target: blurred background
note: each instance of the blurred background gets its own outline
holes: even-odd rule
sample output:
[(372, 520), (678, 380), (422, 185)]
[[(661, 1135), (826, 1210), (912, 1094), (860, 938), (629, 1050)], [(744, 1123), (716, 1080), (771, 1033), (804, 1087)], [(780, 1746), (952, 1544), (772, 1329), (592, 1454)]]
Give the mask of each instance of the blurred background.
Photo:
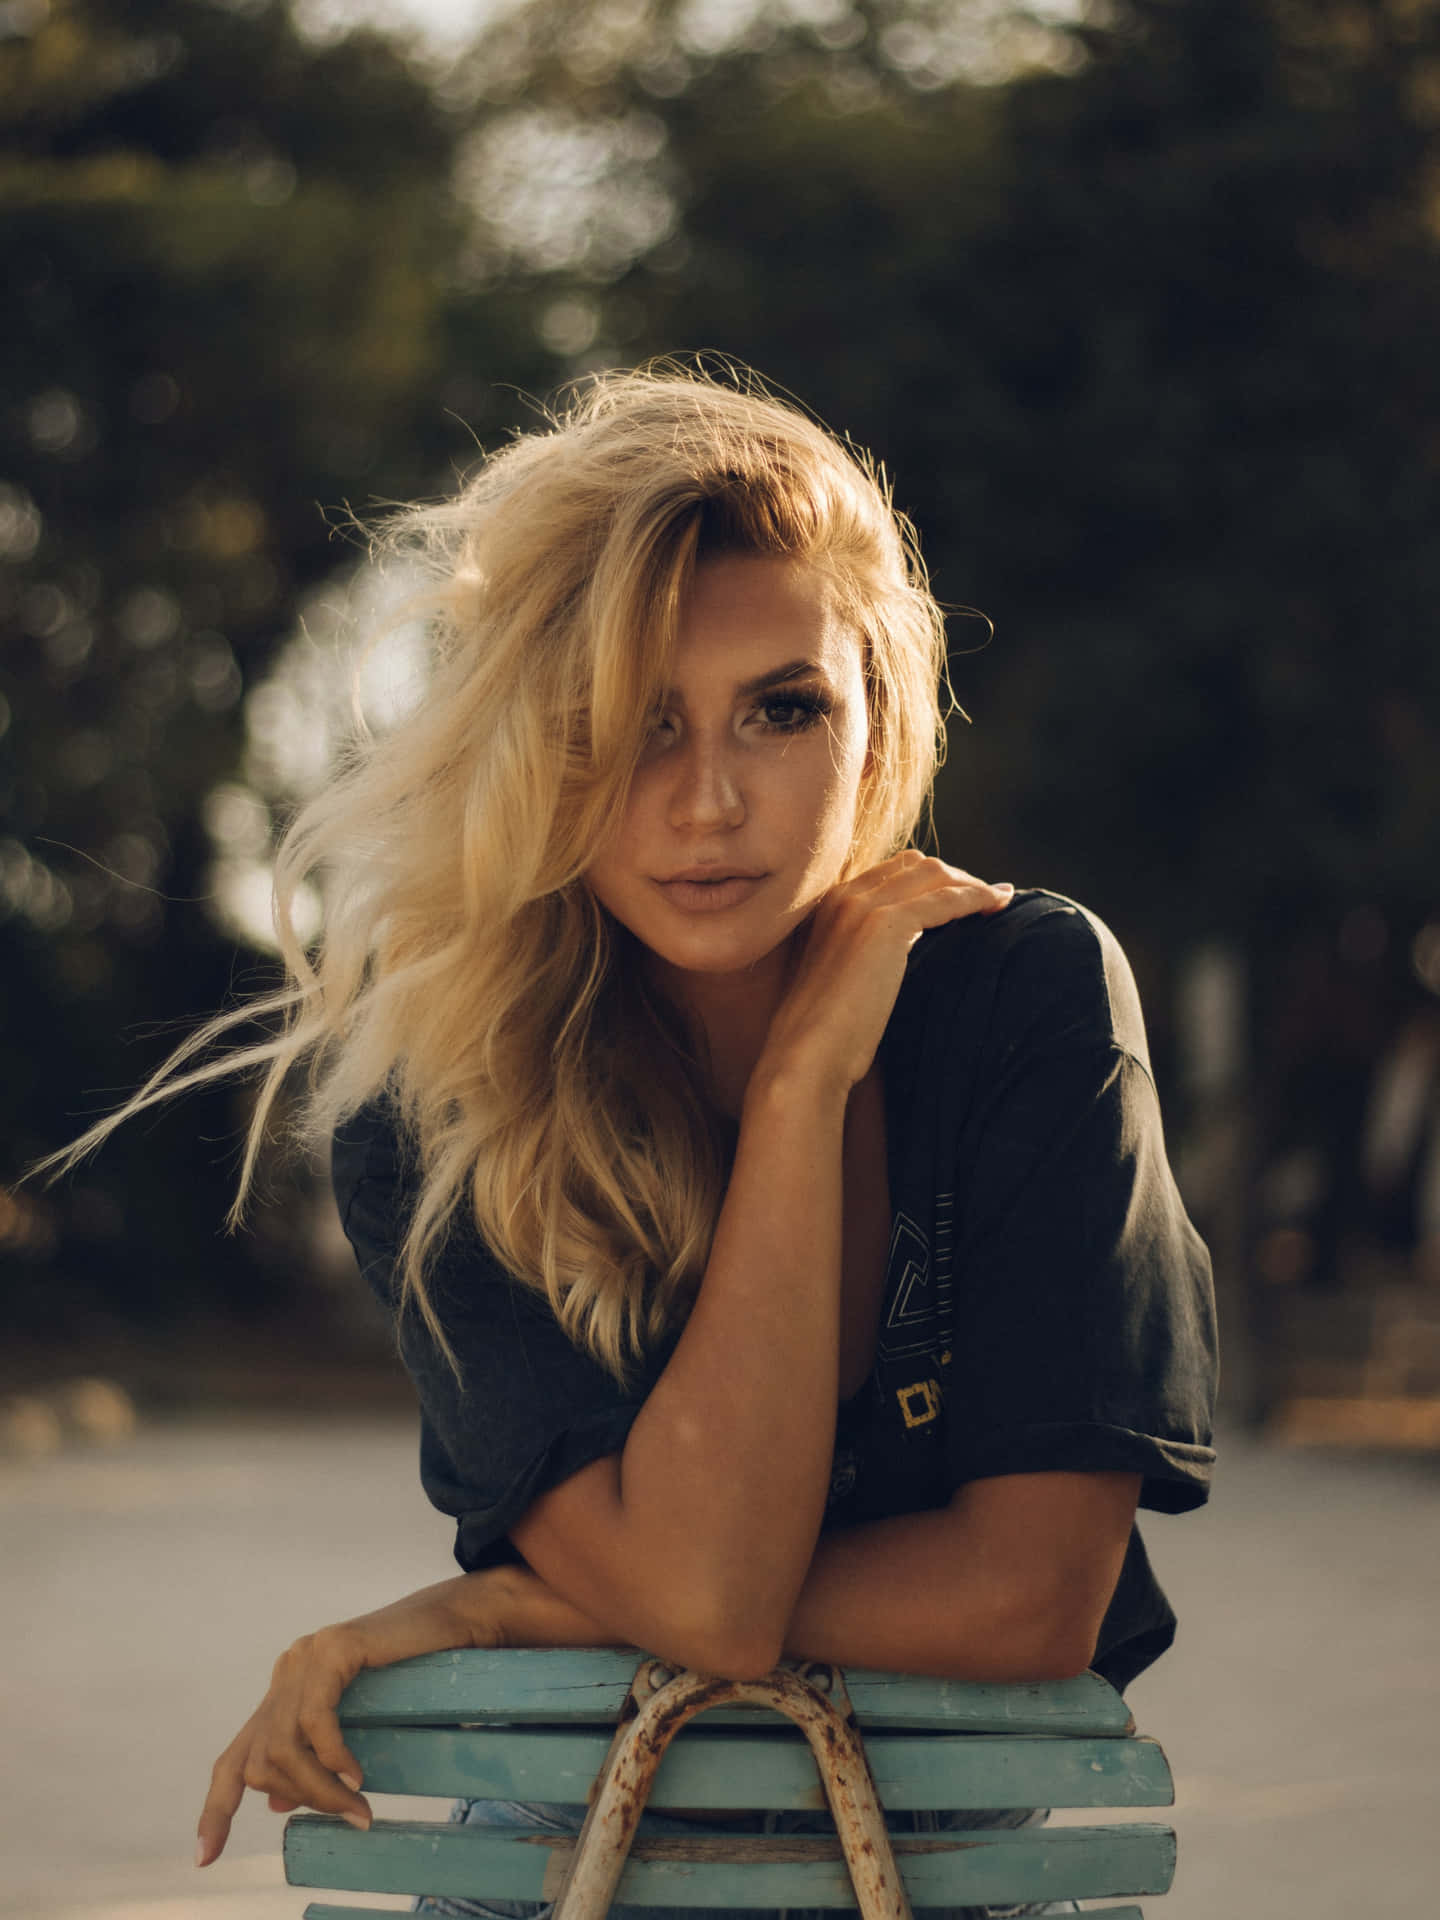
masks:
[[(356, 524), (391, 501), (441, 493), (570, 377), (661, 351), (712, 350), (747, 362), (883, 459), (950, 607), (957, 716), (935, 806), (940, 850), (978, 872), (1078, 896), (1116, 928), (1140, 977), (1178, 1176), (1215, 1257), (1224, 1321), (1233, 1500), (1184, 1529), (1192, 1611), (1221, 1618), (1240, 1563), (1262, 1570), (1230, 1640), (1172, 1682), (1182, 1747), (1224, 1669), (1254, 1778), (1207, 1759), (1220, 1818), (1204, 1900), (1347, 1915), (1417, 1840), (1397, 1759), (1440, 1679), (1419, 1599), (1435, 1576), (1440, 1393), (1440, 37), (1438, 0), (529, 0), (528, 4), (242, 0), (0, 0), (0, 1509), (10, 1534), (0, 1591), (23, 1625), (27, 1789), (53, 1811), (98, 1764), (85, 1663), (98, 1553), (136, 1569), (133, 1634), (110, 1649), (148, 1701), (197, 1687), (179, 1614), (162, 1628), (145, 1598), (162, 1566), (173, 1593), (225, 1592), (237, 1715), (283, 1639), (322, 1618), (445, 1572), (445, 1543), (412, 1485), (407, 1392), (336, 1227), (323, 1170), (273, 1157), (249, 1233), (222, 1234), (248, 1095), (228, 1086), (131, 1126), (60, 1187), (15, 1186), (22, 1168), (120, 1100), (203, 1013), (274, 983), (268, 860), (289, 812), (325, 779), (353, 701), (380, 727), (415, 697), (419, 636), (365, 639), (405, 581), (373, 575)], [(1334, 1616), (1284, 1668), (1308, 1703), (1348, 1661), (1379, 1758), (1313, 1779), (1288, 1756), (1321, 1740), (1253, 1689), (1276, 1674), (1257, 1616), (1296, 1647), (1295, 1610), (1321, 1586)], [(131, 1798), (83, 1844), (26, 1811), (25, 1846), (95, 1872), (156, 1854), (144, 1823), (160, 1774), (116, 1760)], [(375, 1567), (329, 1504), (357, 1457), (377, 1472), (376, 1529), (425, 1531), (424, 1568)], [(1361, 1887), (1323, 1849), (1340, 1808), (1371, 1808)], [(30, 1862), (14, 1913), (82, 1912), (62, 1870)], [(140, 1870), (122, 1909), (88, 1882), (84, 1915), (189, 1912)], [(265, 1563), (266, 1528), (292, 1499), (298, 1519), (284, 1569)], [(1286, 1819), (1313, 1823), (1282, 1873), (1264, 1849)], [(233, 1728), (210, 1706), (186, 1735), (209, 1760)], [(115, 1756), (137, 1700), (110, 1698)]]

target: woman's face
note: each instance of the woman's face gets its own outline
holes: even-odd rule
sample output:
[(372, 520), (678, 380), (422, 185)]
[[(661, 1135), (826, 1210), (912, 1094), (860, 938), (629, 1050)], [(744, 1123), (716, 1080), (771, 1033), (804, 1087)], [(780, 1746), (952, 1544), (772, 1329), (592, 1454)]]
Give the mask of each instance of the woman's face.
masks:
[(600, 903), (668, 968), (714, 976), (749, 968), (784, 944), (838, 880), (852, 850), (868, 734), (860, 635), (837, 613), (826, 577), (805, 563), (768, 557), (724, 556), (701, 563), (682, 609), (671, 689), (655, 724), (621, 816), (585, 877)]

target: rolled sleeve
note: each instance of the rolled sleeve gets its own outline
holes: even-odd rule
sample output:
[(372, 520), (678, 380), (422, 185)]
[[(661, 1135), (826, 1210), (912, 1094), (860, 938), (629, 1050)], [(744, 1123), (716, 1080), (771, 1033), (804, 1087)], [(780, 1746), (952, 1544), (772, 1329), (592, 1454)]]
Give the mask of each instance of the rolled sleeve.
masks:
[[(983, 1064), (957, 1168), (956, 1338), (946, 1373), (948, 1467), (952, 1484), (1015, 1472), (1128, 1470), (1142, 1475), (1141, 1505), (1175, 1513), (1203, 1504), (1209, 1490), (1216, 1342), (1209, 1258), (1185, 1213), (1166, 1158), (1159, 1108), (1149, 1071), (1129, 970), (1112, 938), (1085, 915), (1018, 959), (999, 996), (1023, 997), (1027, 1020), (1002, 1012), (991, 1030), (1008, 1038)], [(1076, 965), (1089, 941), (1090, 965)]]

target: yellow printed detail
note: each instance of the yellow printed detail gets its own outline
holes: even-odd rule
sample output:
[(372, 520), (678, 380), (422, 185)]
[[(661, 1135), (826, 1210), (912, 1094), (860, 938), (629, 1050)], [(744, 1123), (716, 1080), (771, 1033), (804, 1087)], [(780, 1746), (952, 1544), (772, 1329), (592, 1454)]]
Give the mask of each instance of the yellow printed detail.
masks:
[(906, 1427), (914, 1428), (933, 1421), (939, 1414), (942, 1398), (939, 1383), (931, 1378), (898, 1390), (897, 1396)]

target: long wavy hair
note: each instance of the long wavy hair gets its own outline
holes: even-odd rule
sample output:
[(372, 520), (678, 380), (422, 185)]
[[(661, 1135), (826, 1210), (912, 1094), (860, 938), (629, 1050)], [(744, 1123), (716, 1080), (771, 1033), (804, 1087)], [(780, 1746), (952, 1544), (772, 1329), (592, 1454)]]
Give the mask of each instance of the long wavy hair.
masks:
[[(239, 1223), (277, 1097), (299, 1063), (309, 1070), (289, 1126), (314, 1146), (377, 1093), (392, 1101), (414, 1162), (415, 1190), (399, 1259), (401, 1305), (414, 1307), (449, 1354), (425, 1278), (443, 1237), (466, 1212), (500, 1263), (544, 1296), (569, 1337), (619, 1378), (687, 1310), (707, 1260), (726, 1179), (726, 1146), (683, 1020), (646, 982), (630, 936), (598, 905), (584, 875), (624, 799), (667, 682), (680, 609), (697, 562), (716, 552), (788, 557), (819, 567), (862, 638), (870, 749), (848, 874), (878, 862), (912, 839), (943, 751), (944, 627), (909, 523), (894, 510), (883, 470), (747, 376), (662, 363), (598, 377), (535, 430), (489, 458), (452, 499), (399, 510), (375, 534), (378, 551), (420, 567), (433, 666), (420, 704), (381, 738), (356, 734), (333, 781), (294, 818), (277, 852), (273, 911), (288, 982), (278, 993), (220, 1015), (191, 1036), (129, 1101), (58, 1157), (69, 1165), (132, 1113), (220, 1074), (263, 1068), (230, 1223)], [(324, 928), (308, 953), (295, 929), (297, 889), (323, 875)], [(272, 1037), (214, 1055), (215, 1044), (256, 1014), (279, 1025)]]

